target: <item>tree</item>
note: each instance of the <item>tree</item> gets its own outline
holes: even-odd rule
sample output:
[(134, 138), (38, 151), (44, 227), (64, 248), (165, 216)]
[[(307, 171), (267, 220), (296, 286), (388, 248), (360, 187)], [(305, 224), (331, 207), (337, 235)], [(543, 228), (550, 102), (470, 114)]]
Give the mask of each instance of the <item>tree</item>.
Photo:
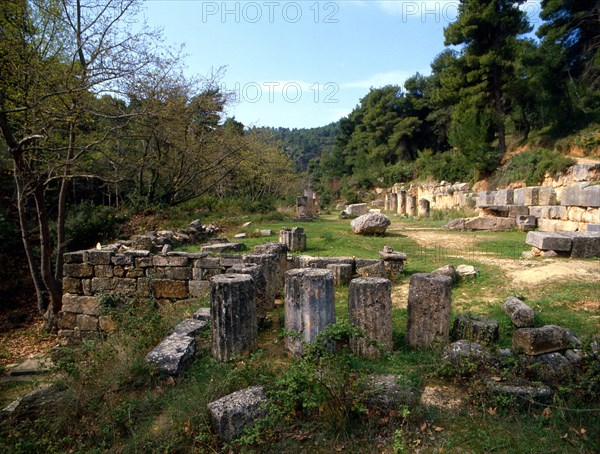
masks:
[(506, 137), (505, 118), (508, 108), (508, 101), (506, 95), (506, 84), (515, 77), (514, 63), (517, 49), (517, 36), (529, 32), (531, 28), (528, 23), (524, 12), (517, 7), (526, 0), (461, 0), (457, 20), (444, 29), (445, 45), (462, 45), (461, 56), (465, 63), (465, 82), (460, 92), (462, 98), (468, 98), (475, 109), (484, 109), (488, 106), (494, 112), (499, 149), (502, 154), (506, 151)]
[[(132, 31), (131, 23), (138, 12), (139, 0), (86, 1), (82, 0), (6, 0), (0, 17), (2, 33), (0, 48), (0, 129), (12, 161), (22, 239), (36, 291), (39, 311), (46, 317), (46, 329), (56, 329), (56, 316), (62, 305), (62, 254), (64, 249), (67, 194), (70, 183), (84, 169), (77, 167), (106, 140), (112, 130), (91, 131), (90, 126), (106, 114), (98, 109), (97, 98), (104, 93), (120, 93), (125, 79), (140, 73), (152, 59), (151, 44), (156, 35), (143, 28)], [(52, 214), (56, 216), (56, 242), (52, 237), (50, 227)], [(39, 246), (39, 261), (34, 250), (34, 242)]]
[(594, 98), (598, 101), (598, 92), (600, 88), (600, 23), (600, 4), (594, 0), (580, 0), (576, 1), (562, 0), (543, 0), (540, 17), (545, 21), (539, 28), (537, 33), (542, 39), (542, 48), (546, 51), (556, 55), (556, 47), (560, 48), (560, 69), (554, 76), (558, 75), (560, 80), (565, 81), (577, 98), (581, 109), (585, 112), (588, 106)]

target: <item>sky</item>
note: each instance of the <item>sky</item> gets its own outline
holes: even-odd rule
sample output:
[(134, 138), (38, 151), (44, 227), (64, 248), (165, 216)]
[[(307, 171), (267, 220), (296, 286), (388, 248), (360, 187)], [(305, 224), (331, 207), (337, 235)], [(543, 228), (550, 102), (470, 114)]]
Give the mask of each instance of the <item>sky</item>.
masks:
[[(225, 112), (247, 126), (265, 126), (295, 128), (308, 128), (326, 125), (349, 114), (370, 90), (390, 84), (402, 85), (405, 79), (418, 72), (427, 76), (430, 72), (430, 63), (444, 48), (443, 28), (457, 18), (459, 0), (316, 1), (312, 0), (291, 1), (281, 0), (247, 1), (147, 0), (145, 14), (148, 25), (161, 28), (166, 43), (175, 47), (184, 44), (186, 75), (208, 77), (214, 73), (222, 74), (218, 86), (236, 96)], [(539, 1), (530, 0), (523, 7), (534, 26), (539, 12)]]

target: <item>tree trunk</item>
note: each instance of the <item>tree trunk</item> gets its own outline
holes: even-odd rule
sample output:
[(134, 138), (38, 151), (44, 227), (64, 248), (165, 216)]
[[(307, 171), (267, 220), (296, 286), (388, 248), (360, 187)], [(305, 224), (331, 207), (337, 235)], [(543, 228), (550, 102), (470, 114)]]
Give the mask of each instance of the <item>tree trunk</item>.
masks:
[(52, 257), (52, 251), (49, 220), (44, 195), (44, 188), (37, 184), (33, 193), (36, 205), (40, 234), (40, 251), (41, 275), (45, 286), (49, 293), (50, 301), (46, 312), (44, 316), (46, 320), (45, 328), (48, 332), (57, 330), (57, 316), (62, 306), (62, 289), (60, 283), (56, 280), (52, 271), (51, 261)]

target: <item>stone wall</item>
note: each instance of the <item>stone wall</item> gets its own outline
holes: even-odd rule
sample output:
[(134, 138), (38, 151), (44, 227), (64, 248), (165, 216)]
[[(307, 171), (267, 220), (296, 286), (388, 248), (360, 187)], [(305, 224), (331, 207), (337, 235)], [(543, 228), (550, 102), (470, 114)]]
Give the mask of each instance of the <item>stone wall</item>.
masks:
[(65, 262), (63, 277), (63, 306), (59, 316), (59, 338), (65, 343), (73, 343), (86, 338), (99, 336), (115, 329), (109, 315), (103, 315), (101, 304), (103, 297), (111, 295), (119, 295), (125, 297), (151, 297), (160, 302), (168, 302), (203, 297), (208, 294), (210, 287), (209, 279), (214, 275), (224, 273), (231, 267), (245, 262), (241, 254), (225, 254), (217, 256), (206, 253), (192, 253), (172, 252), (154, 255), (146, 250), (130, 250), (120, 253), (110, 250), (88, 250), (63, 254)]

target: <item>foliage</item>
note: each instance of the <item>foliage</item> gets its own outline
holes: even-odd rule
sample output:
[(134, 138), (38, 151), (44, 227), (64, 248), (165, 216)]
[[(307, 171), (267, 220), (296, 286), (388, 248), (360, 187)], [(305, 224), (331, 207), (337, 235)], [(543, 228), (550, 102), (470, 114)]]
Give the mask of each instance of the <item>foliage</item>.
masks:
[(123, 219), (118, 213), (116, 209), (106, 206), (95, 206), (83, 203), (70, 208), (65, 226), (66, 232), (66, 250), (71, 251), (93, 248), (98, 242), (105, 243), (109, 240), (118, 237), (120, 231), (119, 226)]
[(505, 187), (514, 182), (523, 181), (529, 186), (539, 185), (543, 181), (546, 174), (553, 176), (563, 171), (570, 166), (574, 165), (575, 161), (558, 153), (543, 148), (539, 148), (522, 152), (512, 157), (503, 165), (497, 170), (489, 182), (489, 186), (491, 190), (496, 188)]

